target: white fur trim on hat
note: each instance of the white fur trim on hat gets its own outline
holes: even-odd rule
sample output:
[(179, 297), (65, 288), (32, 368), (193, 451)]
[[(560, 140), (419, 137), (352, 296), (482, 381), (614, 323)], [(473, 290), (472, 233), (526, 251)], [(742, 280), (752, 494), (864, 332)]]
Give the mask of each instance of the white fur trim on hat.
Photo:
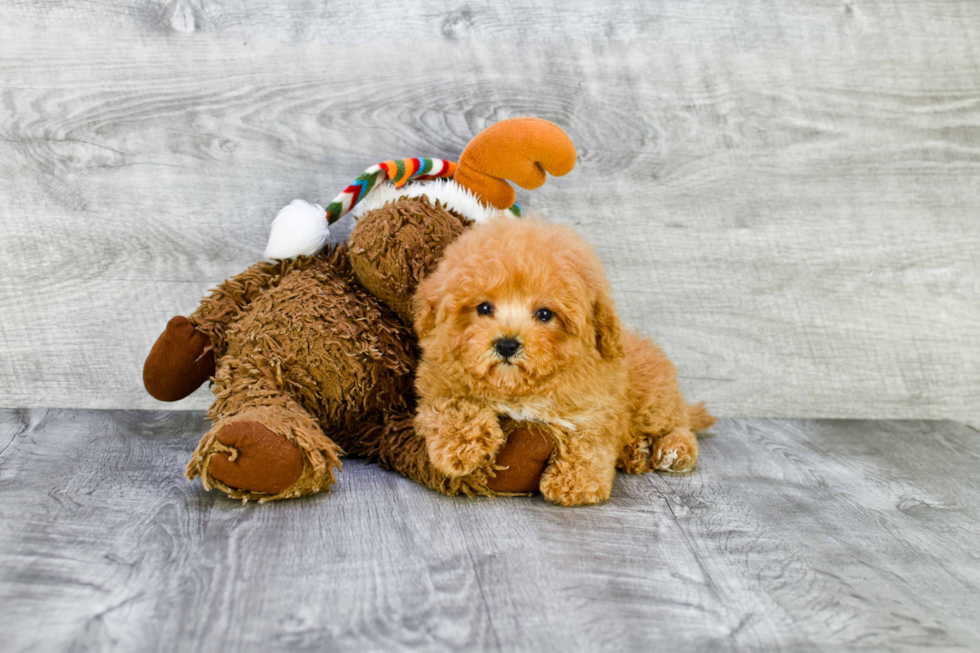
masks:
[(472, 192), (449, 179), (437, 179), (425, 181), (416, 181), (410, 182), (399, 188), (388, 182), (379, 185), (353, 208), (350, 214), (358, 219), (367, 212), (381, 207), (390, 202), (403, 198), (417, 198), (425, 196), (433, 206), (438, 201), (444, 207), (455, 212), (464, 217), (478, 223), (486, 222), (492, 218), (502, 216), (514, 217), (512, 213), (482, 204)]

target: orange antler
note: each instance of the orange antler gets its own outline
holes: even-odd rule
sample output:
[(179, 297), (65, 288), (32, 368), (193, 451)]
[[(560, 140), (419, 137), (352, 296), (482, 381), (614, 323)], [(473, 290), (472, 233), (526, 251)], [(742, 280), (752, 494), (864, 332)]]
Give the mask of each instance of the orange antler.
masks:
[(546, 180), (545, 172), (559, 177), (573, 170), (576, 159), (574, 144), (561, 128), (546, 120), (535, 118), (512, 118), (497, 123), (485, 129), (472, 139), (460, 156), (454, 178), (457, 183), (471, 191), (483, 202), (499, 209), (507, 209), (515, 202), (515, 191), (505, 180), (509, 180), (528, 190), (540, 187)]

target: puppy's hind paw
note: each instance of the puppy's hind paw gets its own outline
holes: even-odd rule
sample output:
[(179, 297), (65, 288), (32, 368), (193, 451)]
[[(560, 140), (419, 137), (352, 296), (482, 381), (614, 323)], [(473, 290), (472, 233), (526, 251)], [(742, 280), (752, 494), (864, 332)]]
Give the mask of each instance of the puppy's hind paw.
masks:
[(591, 505), (603, 502), (610, 498), (612, 487), (612, 483), (601, 479), (590, 470), (565, 466), (554, 466), (546, 470), (541, 479), (540, 488), (543, 495), (548, 501), (565, 506)]
[(657, 469), (669, 470), (678, 457), (678, 452), (674, 449), (662, 451), (662, 456)]
[(678, 472), (688, 472), (695, 466), (698, 455), (698, 446), (696, 436), (687, 429), (676, 429), (656, 441), (652, 457), (653, 468), (663, 471)]

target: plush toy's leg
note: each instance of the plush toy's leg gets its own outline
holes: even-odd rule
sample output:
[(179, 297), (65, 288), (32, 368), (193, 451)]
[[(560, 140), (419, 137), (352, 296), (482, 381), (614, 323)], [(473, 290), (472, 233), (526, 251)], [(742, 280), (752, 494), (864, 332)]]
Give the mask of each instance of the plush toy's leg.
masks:
[(220, 451), (210, 456), (203, 464), (212, 478), (230, 487), (268, 494), (277, 494), (290, 488), (300, 477), (304, 470), (304, 459), (299, 446), (285, 437), (268, 429), (260, 420), (282, 422), (282, 415), (261, 415), (254, 409), (230, 419), (226, 419), (220, 426), (216, 426), (213, 447)]
[(551, 437), (538, 428), (510, 423), (501, 424), (508, 438), (498, 453), (495, 462), (481, 464), (474, 472), (464, 477), (450, 478), (435, 468), (430, 461), (425, 440), (413, 428), (414, 412), (406, 410), (401, 412), (388, 412), (383, 425), (359, 438), (350, 453), (374, 458), (383, 466), (447, 495), (465, 494), (469, 496), (518, 495), (537, 491), (541, 475), (548, 462), (554, 447)]
[(299, 496), (326, 490), (335, 482), (334, 469), (340, 469), (341, 448), (323, 433), (318, 422), (298, 403), (278, 389), (274, 379), (259, 376), (253, 366), (237, 366), (229, 362), (221, 366), (215, 378), (217, 399), (208, 416), (215, 422), (199, 443), (188, 465), (186, 475), (192, 480), (200, 475), (205, 488), (215, 487), (234, 498), (266, 501)]
[(217, 488), (234, 498), (266, 501), (300, 496), (326, 490), (335, 483), (334, 469), (341, 469), (340, 448), (322, 433), (318, 425), (297, 406), (259, 406), (217, 421), (199, 443), (188, 465), (186, 475), (191, 480), (200, 476), (206, 489)]

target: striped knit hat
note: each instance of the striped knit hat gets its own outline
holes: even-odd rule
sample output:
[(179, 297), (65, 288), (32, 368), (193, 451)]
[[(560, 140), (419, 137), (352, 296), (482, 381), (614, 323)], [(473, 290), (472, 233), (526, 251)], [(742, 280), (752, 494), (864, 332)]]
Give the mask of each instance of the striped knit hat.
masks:
[(510, 179), (525, 188), (535, 188), (544, 183), (545, 171), (562, 176), (575, 166), (575, 148), (561, 129), (549, 122), (533, 118), (517, 118), (500, 122), (478, 134), (464, 150), (459, 163), (435, 158), (412, 158), (386, 161), (368, 168), (340, 193), (326, 208), (300, 200), (295, 200), (279, 212), (272, 224), (270, 236), (264, 256), (271, 259), (284, 259), (304, 255), (314, 255), (323, 249), (329, 237), (329, 226), (348, 213), (378, 187), (389, 189), (376, 195), (379, 202), (367, 202), (373, 209), (392, 199), (425, 195), (432, 201), (441, 200), (442, 204), (477, 222), (505, 210), (519, 218), (520, 207), (514, 200), (513, 190), (503, 179)]

